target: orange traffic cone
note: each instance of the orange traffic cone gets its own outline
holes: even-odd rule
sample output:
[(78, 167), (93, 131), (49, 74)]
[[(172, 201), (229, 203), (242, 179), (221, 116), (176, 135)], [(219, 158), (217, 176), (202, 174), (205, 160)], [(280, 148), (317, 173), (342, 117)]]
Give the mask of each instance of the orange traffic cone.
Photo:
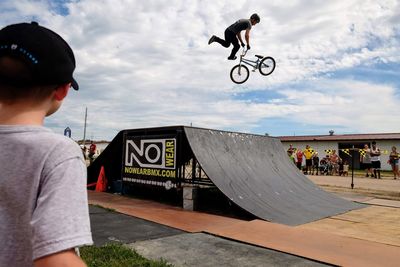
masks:
[(100, 192), (105, 192), (107, 189), (107, 179), (105, 175), (104, 166), (102, 166), (99, 173), (98, 179), (96, 185), (95, 191)]

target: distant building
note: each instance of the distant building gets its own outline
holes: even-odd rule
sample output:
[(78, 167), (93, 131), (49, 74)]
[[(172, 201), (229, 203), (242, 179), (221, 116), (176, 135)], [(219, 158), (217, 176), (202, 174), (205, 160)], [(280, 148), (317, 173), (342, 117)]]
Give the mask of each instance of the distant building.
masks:
[[(381, 150), (382, 153), (381, 158), (382, 170), (391, 170), (391, 166), (387, 163), (392, 146), (396, 146), (399, 150), (400, 146), (400, 133), (365, 134), (348, 134), (338, 135), (331, 131), (329, 135), (292, 136), (278, 136), (286, 150), (288, 149), (290, 144), (292, 144), (294, 148), (299, 148), (303, 150), (307, 144), (313, 149), (318, 152), (320, 159), (327, 154), (326, 150), (330, 150), (335, 149), (342, 159), (348, 161), (350, 166), (352, 163), (352, 159), (349, 155), (345, 153), (346, 149), (351, 149), (352, 147), (362, 149), (366, 143), (371, 147), (371, 142), (376, 141), (378, 146)], [(358, 151), (354, 151), (354, 169), (360, 169), (360, 155)], [(349, 154), (352, 154), (351, 150)]]

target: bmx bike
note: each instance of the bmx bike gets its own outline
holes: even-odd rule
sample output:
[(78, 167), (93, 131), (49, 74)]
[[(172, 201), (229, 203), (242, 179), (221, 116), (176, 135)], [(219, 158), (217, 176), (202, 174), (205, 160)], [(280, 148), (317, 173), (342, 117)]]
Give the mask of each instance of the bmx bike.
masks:
[(253, 73), (258, 69), (260, 73), (265, 76), (269, 75), (275, 70), (276, 64), (274, 58), (268, 56), (266, 57), (259, 55), (254, 55), (258, 60), (251, 60), (244, 58), (248, 50), (243, 47), (243, 51), (240, 56), (240, 60), (239, 64), (234, 66), (231, 70), (230, 75), (231, 80), (235, 83), (240, 84), (246, 82), (249, 77), (250, 72), (248, 67), (244, 64), (250, 65), (249, 66), (253, 67)]

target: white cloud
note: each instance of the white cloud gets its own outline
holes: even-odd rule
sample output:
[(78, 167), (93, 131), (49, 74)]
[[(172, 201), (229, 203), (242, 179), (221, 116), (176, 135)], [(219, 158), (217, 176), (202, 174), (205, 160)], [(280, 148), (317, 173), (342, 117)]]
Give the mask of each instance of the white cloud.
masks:
[(299, 91), (288, 89), (281, 92), (292, 104), (303, 108), (297, 110), (296, 115), (298, 121), (308, 124), (315, 125), (335, 125), (352, 132), (366, 132), (370, 133), (389, 132), (398, 132), (398, 115), (396, 111), (399, 105), (399, 96), (396, 97), (396, 88), (390, 85), (381, 85), (351, 80), (320, 80), (313, 83), (309, 89)]
[[(56, 14), (54, 4), (50, 1), (7, 0), (0, 3), (1, 10), (0, 25), (35, 19), (64, 36), (74, 49), (78, 64), (75, 75), (81, 86), (80, 92), (71, 92), (60, 112), (47, 121), (60, 133), (65, 126), (70, 126), (79, 137), (83, 136), (83, 122), (85, 106), (89, 109), (89, 137), (111, 139), (119, 129), (193, 123), (199, 126), (215, 128), (225, 128), (250, 131), (254, 128), (262, 128), (260, 121), (270, 117), (292, 118), (322, 125), (337, 124), (346, 125), (350, 131), (375, 130), (369, 125), (384, 121), (384, 126), (375, 131), (392, 131), (393, 118), (384, 117), (380, 120), (375, 117), (384, 116), (378, 109), (364, 109), (362, 115), (352, 127), (350, 114), (356, 115), (355, 105), (350, 105), (377, 93), (395, 106), (399, 99), (393, 97), (399, 88), (378, 83), (372, 84), (361, 81), (318, 80), (319, 75), (338, 70), (383, 62), (399, 63), (399, 2), (394, 0), (307, 1), (303, 0), (277, 1), (214, 1), (96, 0), (71, 1), (67, 4), (69, 15)], [(207, 45), (208, 38), (213, 34), (223, 36), (224, 29), (239, 18), (249, 17), (254, 11), (261, 15), (261, 23), (255, 26), (251, 33), (251, 57), (255, 54), (272, 55), (277, 61), (276, 72), (267, 77), (251, 72), (249, 80), (242, 86), (234, 85), (229, 78), (230, 69), (235, 63), (225, 60), (230, 51), (215, 44)], [(268, 91), (298, 83), (312, 84), (313, 79), (333, 93), (319, 90), (314, 86), (308, 91), (297, 86), (284, 90), (286, 98), (255, 103), (250, 99), (238, 99), (234, 97), (237, 92)], [(318, 104), (310, 105), (307, 99), (311, 99)], [(312, 114), (319, 114), (311, 119)]]

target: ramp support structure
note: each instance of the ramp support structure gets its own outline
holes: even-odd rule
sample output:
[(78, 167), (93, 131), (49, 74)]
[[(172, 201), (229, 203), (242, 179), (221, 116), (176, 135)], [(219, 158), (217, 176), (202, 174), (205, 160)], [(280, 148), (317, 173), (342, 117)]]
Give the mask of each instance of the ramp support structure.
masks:
[(197, 191), (198, 187), (194, 185), (186, 184), (187, 185), (183, 185), (183, 207), (185, 210), (189, 210), (192, 211), (196, 209), (197, 199)]

